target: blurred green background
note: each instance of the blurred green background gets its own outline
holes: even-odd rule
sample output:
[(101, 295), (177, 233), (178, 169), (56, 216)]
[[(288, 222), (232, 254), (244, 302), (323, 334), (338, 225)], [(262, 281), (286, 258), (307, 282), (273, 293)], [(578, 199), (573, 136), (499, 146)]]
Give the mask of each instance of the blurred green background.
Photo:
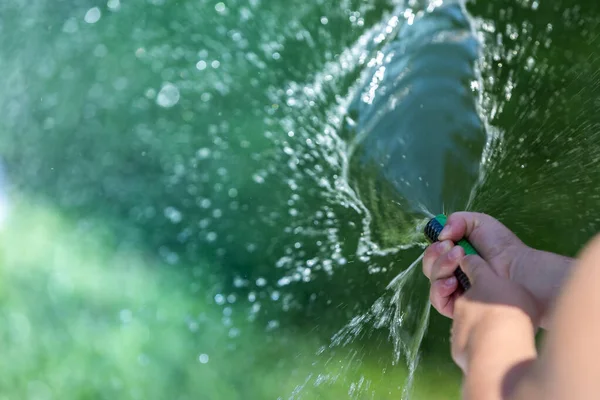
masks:
[[(347, 346), (329, 346), (333, 335), (386, 294), (389, 282), (420, 255), (423, 243), (411, 239), (414, 246), (391, 254), (360, 253), (357, 243), (364, 232), (361, 214), (334, 189), (341, 155), (336, 142), (342, 100), (350, 96), (363, 68), (352, 61), (373, 55), (359, 39), (394, 17), (424, 7), (420, 2), (383, 1), (163, 0), (4, 0), (0, 6), (0, 154), (7, 178), (4, 188), (10, 209), (0, 234), (0, 399), (153, 399), (400, 398), (406, 375), (405, 362), (396, 363), (388, 329), (372, 321), (355, 333)], [(484, 80), (482, 110), (496, 139), (490, 154), (486, 179), (475, 197), (473, 208), (496, 216), (530, 245), (573, 256), (597, 230), (600, 180), (598, 133), (600, 5), (594, 2), (502, 0), (467, 4), (484, 47), (480, 70)], [(461, 377), (448, 356), (449, 322), (432, 311), (414, 387), (413, 399), (458, 399)], [(412, 276), (408, 315), (419, 315), (426, 298), (426, 282), (416, 269)]]

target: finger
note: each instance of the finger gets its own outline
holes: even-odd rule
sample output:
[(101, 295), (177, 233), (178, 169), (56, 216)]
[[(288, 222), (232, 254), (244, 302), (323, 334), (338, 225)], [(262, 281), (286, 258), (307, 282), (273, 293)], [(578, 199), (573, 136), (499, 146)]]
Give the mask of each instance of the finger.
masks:
[(477, 232), (482, 230), (479, 228), (483, 225), (488, 226), (493, 225), (496, 220), (486, 214), (470, 212), (457, 212), (448, 216), (444, 229), (440, 232), (439, 237), (440, 240), (452, 240), (457, 241), (464, 237), (468, 237), (470, 240), (473, 235), (477, 236)]
[(434, 281), (447, 278), (453, 276), (454, 272), (458, 267), (461, 259), (465, 257), (464, 249), (459, 246), (455, 246), (448, 252), (440, 256), (434, 263), (432, 267), (431, 274), (431, 280)]
[(487, 262), (477, 255), (468, 255), (460, 260), (460, 266), (463, 271), (467, 276), (472, 285), (476, 285), (476, 284), (492, 274), (493, 276), (493, 272), (491, 268), (487, 263)]
[(445, 225), (439, 236), (439, 240), (451, 240), (456, 242), (465, 237), (479, 252), (485, 259), (495, 255), (494, 253), (497, 249), (498, 244), (503, 241), (499, 239), (509, 238), (518, 242), (520, 240), (505, 226), (497, 220), (486, 214), (470, 212), (456, 212), (449, 216)]
[(425, 251), (422, 262), (423, 270), (424, 275), (431, 280), (433, 266), (437, 259), (442, 255), (446, 253), (451, 250), (454, 245), (453, 241), (443, 241), (434, 243), (428, 247)]
[(467, 372), (466, 351), (468, 336), (467, 334), (469, 326), (467, 319), (467, 315), (465, 312), (464, 302), (468, 301), (463, 297), (458, 297), (453, 304), (454, 308), (453, 313), (454, 317), (454, 321), (452, 325), (450, 341), (451, 343), (451, 355), (453, 360), (461, 369), (465, 373)]
[(458, 280), (453, 276), (449, 278), (437, 280), (432, 283), (430, 294), (430, 301), (433, 307), (441, 314), (449, 318), (453, 318), (454, 301), (456, 297), (458, 286)]

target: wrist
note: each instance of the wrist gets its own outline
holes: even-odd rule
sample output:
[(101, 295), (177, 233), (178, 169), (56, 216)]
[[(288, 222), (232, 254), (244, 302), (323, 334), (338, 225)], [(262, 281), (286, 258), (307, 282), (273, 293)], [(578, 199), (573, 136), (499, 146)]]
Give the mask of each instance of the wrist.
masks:
[(509, 268), (509, 279), (518, 284), (528, 291), (534, 299), (540, 314), (541, 326), (545, 328), (548, 324), (550, 311), (563, 283), (568, 275), (574, 260), (570, 258), (526, 246), (518, 252), (518, 256), (514, 259)]
[(527, 278), (529, 271), (537, 265), (536, 261), (538, 258), (539, 251), (536, 249), (523, 244), (516, 252), (516, 256), (510, 262), (508, 271), (509, 279), (514, 282), (519, 284), (525, 288), (529, 282)]

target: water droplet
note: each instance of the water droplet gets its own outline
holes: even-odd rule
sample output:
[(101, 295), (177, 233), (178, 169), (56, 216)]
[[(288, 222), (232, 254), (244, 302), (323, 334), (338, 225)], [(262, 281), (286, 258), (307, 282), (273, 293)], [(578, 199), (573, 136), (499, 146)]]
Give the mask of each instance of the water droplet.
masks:
[(267, 330), (273, 330), (279, 327), (279, 321), (275, 320), (272, 320), (268, 322), (267, 326)]
[(172, 84), (167, 82), (163, 86), (158, 94), (156, 101), (158, 105), (165, 108), (169, 108), (174, 106), (178, 103), (180, 99), (180, 95), (179, 90), (176, 86)]
[(210, 156), (211, 152), (209, 148), (202, 148), (197, 151), (197, 157), (202, 160), (207, 158)]
[(156, 90), (151, 88), (150, 88), (146, 90), (145, 95), (148, 99), (153, 99), (156, 95)]
[(226, 7), (224, 3), (222, 2), (220, 2), (215, 5), (215, 10), (220, 14), (224, 14), (226, 11)]
[(199, 324), (198, 323), (194, 321), (190, 321), (188, 324), (188, 329), (193, 332), (197, 332), (199, 328)]
[(120, 5), (120, 0), (108, 0), (107, 5), (108, 8), (112, 11), (117, 11), (120, 9), (121, 3)]
[(262, 287), (266, 285), (267, 282), (266, 279), (261, 277), (256, 280), (256, 284), (258, 287)]
[(206, 198), (203, 198), (199, 203), (200, 207), (206, 209), (210, 208), (211, 204), (211, 200)]
[(198, 358), (200, 363), (205, 364), (209, 362), (209, 356), (206, 354), (200, 354)]
[(215, 303), (219, 305), (223, 305), (225, 302), (225, 297), (221, 294), (216, 294), (214, 297)]
[(320, 21), (323, 25), (327, 25), (328, 23), (328, 18), (324, 16), (322, 17), (321, 17)]
[(182, 214), (180, 211), (173, 207), (167, 207), (164, 211), (164, 215), (173, 223), (177, 223), (181, 222), (182, 218)]
[(277, 283), (277, 285), (281, 287), (281, 286), (285, 286), (291, 283), (291, 278), (287, 277), (282, 277), (284, 278), (279, 279)]
[(218, 167), (217, 173), (218, 175), (223, 176), (227, 175), (227, 173), (228, 173), (226, 168), (222, 167), (220, 167), (219, 169)]
[(207, 67), (207, 63), (203, 60), (201, 60), (196, 63), (196, 68), (200, 71), (202, 71), (206, 69)]
[(86, 23), (93, 24), (99, 21), (101, 17), (101, 12), (99, 8), (97, 7), (93, 7), (87, 11), (85, 15), (84, 20)]
[(252, 177), (255, 182), (261, 184), (265, 181), (263, 177), (257, 174), (254, 174), (253, 177)]
[(206, 234), (206, 239), (208, 242), (212, 242), (216, 241), (217, 237), (217, 234), (214, 232), (210, 232)]
[(76, 20), (72, 18), (68, 20), (67, 20), (63, 26), (63, 32), (68, 33), (74, 33), (78, 31), (78, 25)]

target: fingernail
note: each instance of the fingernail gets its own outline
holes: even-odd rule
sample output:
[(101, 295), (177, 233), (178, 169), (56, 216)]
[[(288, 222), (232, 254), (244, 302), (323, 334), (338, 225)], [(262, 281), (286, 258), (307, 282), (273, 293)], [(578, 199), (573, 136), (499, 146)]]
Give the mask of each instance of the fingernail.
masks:
[(451, 228), (449, 224), (446, 224), (441, 231), (438, 237), (440, 241), (441, 240), (445, 240), (446, 236), (449, 236), (451, 231)]
[(441, 241), (439, 245), (440, 252), (444, 253), (450, 251), (453, 245), (451, 241)]
[(461, 255), (461, 248), (457, 246), (451, 250), (448, 255), (449, 259), (453, 261), (458, 261), (462, 254)]
[(455, 286), (457, 284), (457, 280), (456, 277), (452, 276), (453, 277), (448, 278), (443, 282), (444, 286), (449, 287)]

